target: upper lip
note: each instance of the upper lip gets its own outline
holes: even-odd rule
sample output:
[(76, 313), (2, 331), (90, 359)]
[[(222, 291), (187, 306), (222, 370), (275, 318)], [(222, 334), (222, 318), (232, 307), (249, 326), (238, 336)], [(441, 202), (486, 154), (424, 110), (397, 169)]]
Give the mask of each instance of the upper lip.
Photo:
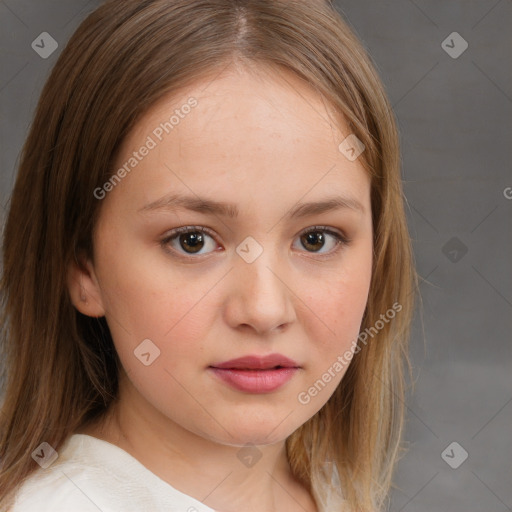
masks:
[(265, 356), (250, 355), (215, 364), (210, 366), (215, 368), (226, 369), (251, 369), (260, 370), (269, 369), (277, 367), (285, 367), (289, 368), (294, 367), (299, 367), (298, 363), (278, 353)]

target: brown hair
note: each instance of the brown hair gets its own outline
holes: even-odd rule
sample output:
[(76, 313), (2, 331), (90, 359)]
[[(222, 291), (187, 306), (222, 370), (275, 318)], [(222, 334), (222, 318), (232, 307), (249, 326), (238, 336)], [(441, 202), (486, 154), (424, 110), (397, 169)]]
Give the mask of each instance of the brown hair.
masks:
[(374, 241), (373, 271), (369, 297), (361, 328), (369, 330), (394, 303), (402, 308), (354, 358), (337, 389), (322, 409), (285, 441), (292, 472), (312, 491), (330, 460), (339, 474), (343, 495), (351, 510), (379, 511), (388, 493), (400, 443), (403, 422), (404, 376), (403, 369), (417, 283), (402, 197), (399, 145), (395, 121), (383, 87), (366, 52), (341, 16), (328, 3), (278, 0), (110, 0), (86, 17), (62, 52), (42, 92), (31, 129), (24, 146), (4, 232), (2, 292), (2, 353), (6, 366), (0, 430), (0, 506), (9, 503), (17, 489), (37, 467), (29, 454), (44, 440), (57, 450), (75, 430), (102, 415), (117, 397), (119, 361), (105, 319), (84, 317), (71, 304), (65, 271), (81, 251), (92, 259), (92, 233), (101, 205), (92, 192), (112, 177), (114, 160), (121, 143), (139, 118), (160, 98), (234, 62), (254, 62), (292, 71), (316, 89), (346, 120), (350, 129), (366, 146), (362, 158), (370, 175)]

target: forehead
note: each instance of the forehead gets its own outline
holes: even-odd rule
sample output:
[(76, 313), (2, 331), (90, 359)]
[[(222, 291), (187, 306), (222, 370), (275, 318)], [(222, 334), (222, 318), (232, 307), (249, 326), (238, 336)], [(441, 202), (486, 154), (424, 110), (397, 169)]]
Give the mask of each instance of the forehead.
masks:
[(193, 187), (187, 191), (203, 195), (213, 193), (241, 194), (245, 191), (251, 196), (281, 197), (302, 195), (317, 182), (324, 190), (336, 186), (360, 195), (367, 189), (369, 179), (360, 159), (352, 162), (342, 155), (338, 146), (350, 133), (342, 116), (305, 82), (290, 72), (280, 70), (234, 68), (212, 77), (206, 77), (179, 91), (164, 97), (143, 116), (123, 143), (115, 168), (124, 165), (131, 154), (151, 139), (153, 147), (137, 166), (123, 185), (127, 192), (153, 200), (163, 193)]
[[(225, 146), (230, 144), (238, 148), (267, 134), (267, 143), (280, 145), (278, 139), (292, 140), (299, 137), (302, 143), (306, 139), (314, 140), (320, 138), (327, 144), (337, 145), (336, 141), (347, 136), (349, 131), (344, 119), (331, 105), (308, 84), (290, 71), (277, 67), (258, 65), (241, 67), (231, 66), (216, 74), (209, 74), (187, 86), (162, 98), (141, 118), (126, 140), (132, 142), (158, 129), (162, 123), (172, 121), (172, 132), (162, 134), (164, 139), (195, 149), (211, 142), (216, 144), (221, 140)], [(192, 97), (197, 104), (192, 110), (187, 107)], [(237, 131), (240, 126), (251, 131)]]

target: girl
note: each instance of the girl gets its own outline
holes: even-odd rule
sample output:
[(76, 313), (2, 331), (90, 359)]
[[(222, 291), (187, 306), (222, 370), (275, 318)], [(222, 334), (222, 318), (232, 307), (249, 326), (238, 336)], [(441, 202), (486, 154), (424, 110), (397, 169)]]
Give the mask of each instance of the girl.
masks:
[(83, 22), (61, 54), (44, 89), (23, 152), (9, 210), (3, 242), (3, 345), (6, 370), (0, 433), (0, 509), (18, 512), (76, 510), (271, 511), (379, 511), (383, 508), (399, 451), (403, 414), (404, 384), (403, 370), (416, 280), (402, 197), (398, 135), (389, 102), (368, 56), (341, 17), (328, 3), (278, 0), (109, 0)]

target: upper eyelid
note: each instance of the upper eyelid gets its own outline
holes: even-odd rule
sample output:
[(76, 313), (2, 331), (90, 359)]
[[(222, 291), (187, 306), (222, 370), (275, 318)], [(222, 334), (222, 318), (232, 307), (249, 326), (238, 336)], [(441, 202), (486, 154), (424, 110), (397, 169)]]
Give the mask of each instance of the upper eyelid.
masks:
[[(179, 234), (197, 231), (202, 232), (209, 234), (212, 238), (216, 238), (216, 233), (212, 229), (205, 226), (200, 226), (191, 225), (175, 228), (170, 230), (168, 234), (163, 237), (168, 238), (173, 237)], [(298, 235), (312, 231), (321, 231), (332, 232), (339, 235), (348, 241), (349, 238), (344, 231), (334, 227), (319, 225), (316, 225), (305, 228), (298, 233)]]
[[(218, 244), (217, 236), (213, 229), (203, 226), (190, 225), (188, 226), (183, 226), (173, 229), (166, 235), (162, 238), (162, 243), (171, 240), (184, 233), (192, 233), (195, 231), (205, 233), (213, 238)], [(351, 243), (351, 238), (347, 235), (345, 231), (338, 228), (331, 227), (329, 226), (315, 225), (303, 229), (295, 236), (300, 236), (308, 232), (323, 231), (332, 236), (339, 237), (339, 242), (347, 244)]]

